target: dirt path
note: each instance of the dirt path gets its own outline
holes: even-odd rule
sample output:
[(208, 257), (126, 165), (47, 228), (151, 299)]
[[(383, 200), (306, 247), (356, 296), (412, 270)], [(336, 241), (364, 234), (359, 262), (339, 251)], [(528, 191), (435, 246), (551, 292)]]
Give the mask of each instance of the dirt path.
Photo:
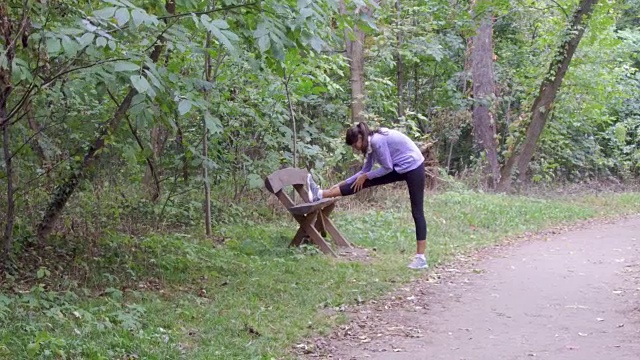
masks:
[(582, 229), (488, 251), (476, 260), (463, 259), (458, 265), (433, 271), (430, 275), (384, 300), (349, 309), (353, 320), (328, 337), (298, 346), (302, 358), (363, 359), (496, 360), (534, 359), (574, 360), (640, 360), (640, 216), (616, 222), (605, 224), (593, 223)]

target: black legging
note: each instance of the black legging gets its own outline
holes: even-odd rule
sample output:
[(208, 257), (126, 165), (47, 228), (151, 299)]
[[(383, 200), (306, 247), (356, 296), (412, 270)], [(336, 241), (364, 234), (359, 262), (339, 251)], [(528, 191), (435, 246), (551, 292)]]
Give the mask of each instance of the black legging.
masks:
[[(411, 205), (412, 215), (415, 223), (417, 240), (426, 240), (427, 232), (427, 226), (424, 213), (424, 201), (425, 171), (424, 166), (421, 165), (411, 171), (401, 174), (395, 171), (395, 170), (381, 177), (366, 180), (362, 186), (365, 188), (387, 184), (400, 181), (406, 181), (408, 187)], [(355, 193), (350, 184), (346, 183), (340, 186), (341, 195), (346, 196), (351, 195)]]

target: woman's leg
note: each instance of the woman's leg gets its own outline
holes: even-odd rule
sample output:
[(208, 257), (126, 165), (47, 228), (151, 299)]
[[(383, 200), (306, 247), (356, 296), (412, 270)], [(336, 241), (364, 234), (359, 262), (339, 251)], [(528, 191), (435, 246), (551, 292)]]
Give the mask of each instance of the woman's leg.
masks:
[[(395, 170), (385, 175), (377, 178), (371, 179), (367, 179), (363, 184), (363, 189), (366, 188), (383, 185), (403, 180), (403, 175), (398, 173)], [(338, 187), (339, 195), (343, 196), (347, 196), (352, 195), (356, 193), (353, 189), (351, 184), (345, 183)]]
[(427, 226), (424, 211), (424, 198), (425, 176), (425, 171), (423, 166), (421, 166), (405, 174), (404, 173), (408, 187), (411, 205), (412, 215), (415, 225), (417, 243), (416, 254), (421, 257), (425, 255), (426, 247)]
[[(317, 189), (317, 184), (313, 183), (310, 177), (309, 189), (310, 188), (316, 187), (316, 188), (320, 198), (331, 198), (343, 196), (347, 196), (351, 195), (355, 193), (350, 184), (343, 182), (328, 189), (323, 189), (325, 190)], [(395, 171), (378, 178), (366, 180), (363, 185), (363, 189), (365, 188), (382, 185), (399, 181), (404, 179), (403, 175), (399, 174)]]

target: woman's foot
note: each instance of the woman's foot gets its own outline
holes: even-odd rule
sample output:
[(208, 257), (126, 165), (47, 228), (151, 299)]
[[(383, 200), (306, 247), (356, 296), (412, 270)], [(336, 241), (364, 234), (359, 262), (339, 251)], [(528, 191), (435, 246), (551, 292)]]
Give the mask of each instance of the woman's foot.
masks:
[(307, 183), (308, 195), (311, 202), (315, 202), (320, 200), (321, 198), (321, 190), (317, 184), (316, 184), (312, 178), (311, 174), (309, 174), (307, 179)]
[(425, 257), (424, 256), (416, 255), (414, 259), (408, 266), (409, 268), (414, 269), (427, 269), (428, 265)]

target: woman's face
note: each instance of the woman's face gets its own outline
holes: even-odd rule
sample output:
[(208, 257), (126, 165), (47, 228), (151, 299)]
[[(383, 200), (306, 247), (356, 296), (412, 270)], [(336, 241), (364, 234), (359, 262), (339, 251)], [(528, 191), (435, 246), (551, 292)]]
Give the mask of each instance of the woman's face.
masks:
[(363, 150), (363, 144), (362, 135), (358, 135), (358, 140), (354, 143), (352, 145), (352, 149), (354, 152), (361, 153)]

